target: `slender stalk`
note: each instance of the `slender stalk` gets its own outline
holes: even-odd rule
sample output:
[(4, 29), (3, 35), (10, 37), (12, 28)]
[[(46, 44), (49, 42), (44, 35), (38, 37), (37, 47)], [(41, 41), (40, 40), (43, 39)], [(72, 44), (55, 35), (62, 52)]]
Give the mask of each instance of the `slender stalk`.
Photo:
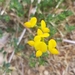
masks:
[(72, 43), (70, 44), (75, 44), (75, 41), (70, 40), (66, 39), (63, 39), (63, 42)]

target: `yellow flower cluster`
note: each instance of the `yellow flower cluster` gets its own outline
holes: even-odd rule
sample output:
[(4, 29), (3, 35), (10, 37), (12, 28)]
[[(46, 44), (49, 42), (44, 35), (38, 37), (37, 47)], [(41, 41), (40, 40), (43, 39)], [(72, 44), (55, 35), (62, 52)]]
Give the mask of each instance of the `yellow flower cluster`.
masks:
[[(50, 33), (50, 29), (46, 26), (46, 24), (44, 20), (41, 20), (41, 24), (40, 28), (38, 28), (36, 33), (37, 33), (35, 37), (34, 35), (34, 39), (27, 42), (29, 45), (34, 47), (36, 51), (36, 57), (38, 57), (42, 56), (42, 54), (48, 51), (50, 51), (51, 54), (59, 54), (59, 52), (56, 48), (56, 41), (54, 39), (50, 39), (48, 42), (48, 46), (45, 42), (44, 39), (45, 38), (50, 36), (49, 31)], [(32, 28), (36, 26), (37, 20), (37, 18), (36, 17), (32, 17), (30, 20), (30, 21), (24, 23), (24, 26), (28, 28)]]

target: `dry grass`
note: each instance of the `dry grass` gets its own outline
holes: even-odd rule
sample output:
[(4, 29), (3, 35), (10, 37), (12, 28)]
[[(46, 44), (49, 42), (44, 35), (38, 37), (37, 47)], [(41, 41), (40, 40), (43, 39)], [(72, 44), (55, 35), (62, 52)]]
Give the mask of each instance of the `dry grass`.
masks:
[[(0, 23), (0, 29), (2, 29), (4, 35), (6, 32), (6, 36), (2, 36), (2, 38), (0, 40), (0, 50), (3, 46), (4, 49), (7, 53), (4, 59), (2, 53), (1, 55), (0, 53), (0, 55), (1, 59), (0, 57), (1, 62), (0, 62), (1, 64), (0, 65), (2, 66), (4, 60), (7, 62), (8, 62), (12, 65), (9, 67), (13, 67), (14, 69), (9, 74), (3, 73), (3, 70), (0, 70), (0, 75), (75, 75), (75, 44), (73, 44), (69, 42), (65, 42), (62, 40), (61, 42), (57, 42), (57, 47), (60, 52), (60, 54), (56, 56), (57, 55), (52, 55), (50, 54), (46, 60), (47, 60), (47, 61), (46, 65), (42, 66), (44, 65), (39, 65), (38, 62), (36, 63), (35, 67), (31, 68), (29, 65), (29, 57), (33, 50), (34, 53), (34, 49), (27, 45), (26, 43), (30, 34), (34, 35), (36, 33), (34, 32), (33, 32), (29, 29), (26, 28), (27, 31), (25, 32), (23, 31), (26, 34), (20, 35), (22, 34), (22, 29), (20, 32), (19, 29), (20, 25), (19, 24), (23, 25), (22, 21), (23, 22), (24, 21), (23, 18), (21, 18), (15, 15), (14, 12), (10, 12), (10, 13), (6, 11), (8, 10), (6, 10), (8, 3), (6, 6), (2, 7), (0, 7), (1, 9), (4, 8), (1, 10), (1, 15), (4, 14), (4, 13), (2, 13), (3, 10), (7, 13), (9, 13), (9, 15), (11, 18), (10, 22), (8, 23), (4, 22), (6, 21), (1, 20)], [(75, 4), (70, 1), (66, 0), (66, 5), (70, 7), (66, 8), (69, 10), (70, 9), (74, 14), (74, 15), (66, 18), (66, 20), (61, 23), (60, 24), (57, 29), (59, 31), (52, 37), (59, 39), (59, 38), (64, 39), (75, 40), (75, 30), (74, 30), (70, 32), (66, 32), (65, 30), (65, 26), (64, 26), (67, 22), (70, 25), (75, 26), (75, 8)], [(12, 54), (15, 49), (13, 45), (11, 45), (10, 45), (12, 41), (12, 44), (13, 44), (13, 38), (17, 38), (18, 39), (20, 37), (22, 36), (22, 38), (19, 43), (20, 44), (16, 44), (18, 45), (21, 44), (25, 46), (25, 48), (19, 53), (13, 54), (13, 57)], [(13, 30), (16, 30), (15, 33), (10, 32), (8, 33), (7, 34), (6, 30), (9, 26), (10, 29), (12, 26)], [(57, 10), (59, 11), (55, 13), (59, 13), (63, 11), (61, 10)], [(30, 12), (29, 15), (28, 17), (30, 17)], [(54, 25), (54, 24), (55, 23), (51, 24)], [(30, 9), (31, 11), (31, 6)], [(22, 28), (24, 29), (23, 26)], [(9, 33), (9, 37), (8, 35)], [(3, 38), (3, 42), (2, 40)]]

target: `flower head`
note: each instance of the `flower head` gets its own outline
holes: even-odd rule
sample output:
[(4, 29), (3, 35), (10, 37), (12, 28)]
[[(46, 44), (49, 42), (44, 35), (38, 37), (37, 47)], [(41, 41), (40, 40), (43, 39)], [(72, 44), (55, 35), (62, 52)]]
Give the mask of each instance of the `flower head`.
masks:
[(41, 37), (40, 36), (36, 36), (35, 35), (34, 40), (32, 40), (28, 41), (28, 43), (29, 45), (34, 47), (36, 51), (36, 57), (38, 57), (42, 56), (43, 53), (47, 51), (47, 46), (45, 42), (41, 41)]
[(34, 43), (36, 43), (32, 40), (31, 40), (27, 42), (30, 46), (34, 46)]
[(37, 31), (37, 35), (41, 37), (49, 37), (49, 33), (43, 33), (41, 29), (38, 29)]
[(59, 54), (59, 51), (55, 48), (56, 46), (56, 41), (54, 39), (50, 39), (52, 40), (49, 40), (48, 44), (48, 48), (51, 54)]
[(51, 54), (53, 54), (58, 55), (59, 53), (59, 52), (56, 48), (52, 48), (54, 49), (49, 50)]
[(40, 50), (42, 52), (46, 52), (47, 50), (47, 44), (46, 46), (45, 42), (39, 41), (41, 42), (35, 42), (35, 45), (34, 46), (37, 51)]
[(35, 42), (34, 49), (35, 47), (36, 53), (36, 57), (38, 57), (42, 56), (43, 53), (47, 51), (47, 44), (46, 46), (45, 42), (43, 42), (39, 41), (41, 42)]
[(37, 18), (36, 17), (32, 17), (30, 20), (30, 21), (24, 23), (24, 26), (28, 28), (32, 28), (36, 25), (37, 21)]
[(40, 41), (41, 41), (41, 37), (36, 35), (34, 38), (34, 40), (35, 42)]
[(42, 56), (42, 53), (39, 49), (36, 53), (36, 57), (38, 57)]
[(50, 32), (50, 29), (46, 27), (46, 24), (44, 20), (41, 20), (41, 28), (44, 33), (46, 33)]
[(56, 46), (56, 41), (54, 39), (50, 39), (48, 43), (49, 47), (49, 49), (55, 48)]
[[(46, 45), (44, 38), (49, 37), (50, 36), (49, 31), (50, 33), (50, 29), (46, 26), (46, 22), (43, 20), (41, 20), (41, 28), (39, 29), (38, 27), (36, 34), (38, 35), (34, 36), (34, 39), (27, 42), (29, 45), (35, 48), (36, 54), (35, 52), (36, 57), (38, 57), (42, 56), (43, 53), (47, 52), (47, 50), (49, 50), (51, 54), (59, 54), (59, 52), (56, 48), (57, 43), (56, 42), (54, 39), (50, 39), (47, 46), (47, 43)], [(32, 17), (30, 20), (30, 21), (24, 23), (24, 26), (28, 28), (32, 28), (36, 25), (37, 21), (37, 18), (36, 17)]]
[(34, 46), (35, 43), (41, 41), (41, 37), (40, 36), (36, 36), (35, 35), (34, 40), (31, 40), (27, 42), (30, 46)]

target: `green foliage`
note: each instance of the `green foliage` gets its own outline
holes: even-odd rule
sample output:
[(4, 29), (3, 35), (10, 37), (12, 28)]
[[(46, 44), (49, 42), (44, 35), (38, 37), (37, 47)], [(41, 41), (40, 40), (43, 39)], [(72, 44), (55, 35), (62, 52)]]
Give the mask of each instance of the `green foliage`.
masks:
[(3, 52), (4, 48), (2, 47), (0, 50), (0, 52)]
[(55, 21), (62, 21), (66, 19), (66, 17), (73, 15), (72, 11), (68, 11), (70, 10), (66, 11), (65, 11), (59, 14), (54, 18), (58, 19)]
[(53, 36), (57, 31), (57, 29), (52, 26), (50, 26), (50, 32), (51, 30), (50, 35)]
[(3, 35), (3, 32), (0, 28), (0, 39)]
[(34, 53), (32, 53), (29, 58), (29, 63), (30, 67), (35, 67), (36, 63), (37, 63), (35, 57)]
[(0, 5), (2, 5), (3, 4), (5, 0), (0, 0)]
[(6, 31), (9, 33), (14, 33), (16, 31), (11, 27), (7, 27)]
[(4, 0), (0, 0), (0, 2), (4, 2)]
[(46, 51), (44, 54), (43, 52), (43, 55), (39, 58), (37, 60), (39, 63), (39, 65), (44, 65), (48, 62), (45, 60), (49, 55)]
[(35, 66), (38, 62), (38, 65), (44, 65), (48, 62), (44, 59), (48, 57), (48, 53), (46, 52), (47, 53), (43, 53), (43, 54), (40, 58), (36, 58), (35, 54), (33, 52), (30, 56), (29, 59), (29, 63), (30, 67), (35, 67)]
[(52, 14), (48, 14), (46, 19), (48, 23), (49, 22), (52, 21), (56, 23), (59, 23), (64, 20), (69, 16), (73, 15), (72, 11), (68, 10), (66, 11), (64, 11), (57, 15), (52, 16), (54, 15)]
[(25, 48), (25, 46), (21, 44), (17, 45), (18, 39), (14, 38), (13, 40), (14, 41), (10, 43), (12, 43), (12, 47), (13, 45), (15, 49), (15, 53), (17, 53), (21, 51)]
[(24, 3), (30, 4), (31, 2), (31, 0), (23, 0), (23, 2), (26, 2)]
[(38, 58), (39, 65), (45, 65), (47, 62), (44, 58), (40, 57), (42, 58)]
[(7, 53), (8, 52), (4, 51), (4, 47), (3, 46), (0, 50), (0, 54), (1, 52), (5, 58), (6, 55)]
[[(46, 18), (46, 22), (49, 23), (48, 25), (50, 25), (50, 30), (52, 31), (50, 33), (52, 37), (57, 31), (57, 27), (55, 26), (56, 27), (51, 26), (50, 23), (51, 22), (55, 23), (55, 25), (61, 24), (59, 23), (61, 22), (67, 18), (69, 16), (73, 15), (72, 11), (68, 10), (66, 11), (64, 11), (57, 15), (53, 16), (53, 14), (48, 14)], [(75, 27), (71, 27), (70, 32), (73, 28)], [(68, 28), (68, 27), (67, 26), (67, 28)]]
[(23, 51), (23, 50), (25, 47), (25, 46), (20, 44), (20, 46), (19, 44), (15, 50), (15, 53)]
[(35, 15), (38, 17), (39, 21), (42, 19), (45, 19), (45, 15), (43, 13), (39, 13)]
[(11, 0), (10, 5), (10, 9), (12, 9), (10, 10), (15, 9), (15, 11), (18, 16), (22, 16), (23, 17), (24, 16), (24, 12), (22, 4), (17, 0)]
[(8, 15), (0, 15), (0, 19), (6, 21), (4, 22), (9, 22), (10, 20), (10, 16)]
[(5, 51), (3, 52), (4, 58), (6, 56), (7, 52)]
[(3, 67), (7, 67), (6, 68), (10, 67), (10, 64), (9, 63), (5, 63), (4, 61)]
[(9, 66), (10, 68), (10, 63), (8, 63), (4, 62), (3, 64), (3, 68), (2, 69), (7, 73), (11, 72), (10, 71)]
[(41, 8), (42, 8), (45, 7), (43, 8), (48, 7), (55, 7), (59, 0), (55, 1), (57, 0), (42, 0), (41, 3)]
[(14, 38), (12, 44), (16, 50), (17, 46), (18, 39)]
[(36, 63), (35, 61), (30, 60), (29, 63), (30, 67), (35, 67)]
[(43, 53), (42, 57), (48, 57), (49, 54), (46, 52), (44, 53)]
[(48, 14), (46, 18), (46, 22), (48, 22), (53, 21), (51, 20), (55, 18), (52, 16), (54, 14)]
[(66, 30), (69, 32), (73, 31), (74, 29), (75, 31), (75, 26), (72, 26), (66, 25)]

